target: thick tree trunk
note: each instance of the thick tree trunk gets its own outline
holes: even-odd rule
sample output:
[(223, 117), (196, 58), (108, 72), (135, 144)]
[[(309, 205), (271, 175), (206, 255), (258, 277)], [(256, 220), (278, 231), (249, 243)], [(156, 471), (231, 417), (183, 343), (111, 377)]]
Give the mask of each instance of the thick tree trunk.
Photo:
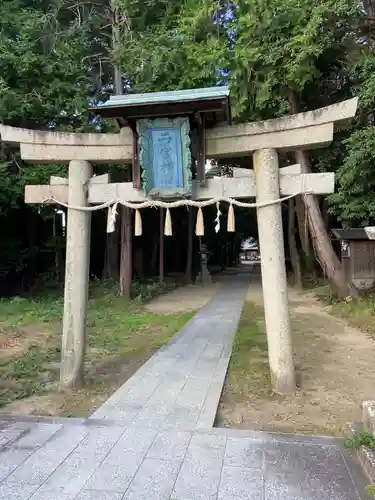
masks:
[[(325, 226), (317, 199), (314, 195), (303, 195), (303, 200), (305, 205), (308, 221), (310, 233), (315, 251), (316, 257), (324, 272), (338, 296), (344, 298), (348, 296), (357, 297), (358, 295), (354, 288), (347, 282), (341, 263), (334, 251), (332, 244)], [(306, 151), (302, 150), (295, 151), (296, 163), (300, 164), (302, 173), (310, 173), (310, 167)], [(293, 90), (290, 90), (288, 94), (290, 110), (292, 114), (299, 112), (297, 96)]]
[[(305, 195), (303, 197), (307, 213), (310, 232), (315, 251), (316, 257), (324, 273), (328, 278), (332, 286), (339, 297), (344, 298), (350, 295), (355, 298), (359, 295), (356, 290), (347, 282), (342, 265), (334, 250), (325, 225), (317, 199), (314, 195)], [(310, 171), (306, 153), (305, 151), (300, 150), (296, 152), (296, 161), (301, 165), (303, 173), (309, 173)]]
[(290, 199), (288, 205), (288, 240), (289, 246), (290, 256), (293, 272), (293, 284), (298, 288), (303, 288), (300, 256), (297, 248), (295, 234), (296, 230), (295, 223), (295, 201), (292, 199)]
[(131, 299), (132, 270), (132, 235), (131, 212), (129, 208), (122, 206), (121, 209), (121, 245), (120, 268), (120, 295), (123, 296), (127, 299)]
[(324, 223), (328, 231), (329, 227), (329, 215), (328, 208), (329, 210), (328, 200), (324, 198), (322, 206), (323, 216)]
[(187, 246), (186, 267), (185, 276), (187, 284), (192, 282), (192, 273), (193, 251), (193, 208), (189, 206), (188, 213), (188, 232), (187, 239), (188, 237)]

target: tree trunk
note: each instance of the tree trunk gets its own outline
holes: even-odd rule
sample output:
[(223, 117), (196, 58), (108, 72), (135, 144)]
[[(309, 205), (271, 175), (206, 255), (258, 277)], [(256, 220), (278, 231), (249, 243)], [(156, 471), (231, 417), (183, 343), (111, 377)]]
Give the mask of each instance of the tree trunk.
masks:
[[(307, 213), (310, 232), (316, 255), (317, 260), (321, 266), (324, 273), (329, 280), (336, 293), (339, 297), (344, 298), (350, 295), (355, 298), (359, 295), (356, 290), (347, 282), (342, 265), (334, 250), (325, 225), (317, 199), (314, 195), (304, 195), (303, 197)], [(296, 153), (296, 161), (301, 165), (303, 173), (309, 173), (310, 169), (308, 163), (306, 152), (299, 149)]]
[(324, 223), (328, 231), (329, 227), (329, 218), (328, 207), (329, 209), (328, 200), (324, 198), (322, 206), (323, 216)]
[[(104, 277), (107, 279), (112, 279), (117, 281), (119, 278), (119, 271), (120, 231), (119, 224), (115, 224), (115, 231), (111, 233), (107, 233), (104, 268)], [(120, 45), (119, 17), (118, 0), (111, 0), (112, 22), (112, 48), (115, 49)], [(118, 67), (114, 65), (113, 70), (113, 86), (115, 94), (123, 94), (121, 73)]]
[(33, 210), (29, 209), (26, 213), (27, 219), (27, 230), (29, 251), (28, 252), (29, 256), (28, 277), (28, 282), (26, 285), (26, 289), (34, 285), (37, 277), (37, 254), (35, 246), (35, 239), (36, 219), (36, 215)]
[[(305, 269), (309, 274), (313, 273), (313, 266), (312, 262), (314, 258), (309, 235), (309, 230), (306, 210), (303, 198), (302, 196), (295, 196), (295, 207), (297, 218), (298, 227), (298, 231), (300, 238), (301, 246), (303, 254), (303, 264)], [(289, 107), (290, 113), (294, 114), (299, 112), (298, 105), (297, 97), (295, 92), (289, 89)]]
[(193, 251), (193, 208), (189, 206), (188, 211), (188, 233), (187, 237), (188, 237), (187, 245), (186, 268), (185, 277), (187, 283), (192, 283), (192, 273)]
[(293, 272), (293, 283), (296, 287), (301, 289), (303, 288), (301, 266), (300, 256), (297, 248), (295, 234), (296, 230), (295, 223), (295, 201), (292, 199), (290, 199), (288, 205), (288, 240), (289, 246), (290, 256)]
[(153, 276), (157, 275), (157, 259), (159, 244), (157, 237), (157, 235), (155, 235), (155, 241), (154, 239), (153, 244), (150, 262), (150, 271)]
[[(329, 280), (336, 293), (339, 297), (344, 298), (348, 296), (357, 297), (358, 293), (347, 281), (340, 261), (335, 253), (323, 220), (317, 199), (314, 195), (303, 195), (303, 200), (305, 205), (308, 221), (309, 228), (317, 260), (321, 266), (324, 273)], [(307, 155), (304, 150), (297, 150), (295, 153), (297, 163), (301, 165), (301, 169), (302, 173), (310, 173), (310, 168)], [(290, 89), (288, 96), (290, 109), (291, 113), (298, 113), (298, 102), (296, 93)]]
[(367, 16), (374, 18), (375, 16), (375, 0), (364, 0), (363, 5), (366, 11)]
[(307, 219), (304, 202), (303, 201), (302, 196), (295, 196), (295, 209), (297, 217), (298, 228), (298, 232), (299, 232), (302, 250), (307, 260), (311, 258), (312, 249), (310, 243)]
[(120, 268), (120, 295), (130, 300), (131, 298), (132, 270), (132, 237), (131, 212), (129, 208), (122, 206), (121, 209), (121, 245)]
[[(122, 229), (120, 253), (120, 294), (125, 296), (129, 300), (131, 297), (132, 271), (132, 248), (131, 215), (131, 210), (124, 207), (122, 207)], [(120, 37), (120, 19), (119, 0), (111, 0), (112, 20), (112, 47), (114, 50), (119, 49), (121, 44)], [(114, 89), (116, 95), (123, 95), (122, 75), (119, 67), (115, 65), (114, 68)], [(128, 173), (127, 176), (127, 181), (131, 180)]]
[(105, 260), (104, 271), (104, 277), (107, 279), (112, 279), (117, 281), (119, 278), (119, 239), (120, 233), (119, 226), (118, 222), (115, 226), (115, 231), (111, 233), (107, 233), (106, 242)]
[(139, 279), (144, 279), (145, 275), (144, 266), (144, 259), (143, 250), (142, 246), (141, 248), (137, 247), (135, 251), (134, 260), (134, 270), (136, 274)]
[(315, 258), (314, 251), (312, 247), (311, 240), (309, 233), (309, 229), (306, 210), (303, 198), (300, 195), (295, 197), (295, 209), (297, 217), (298, 229), (302, 251), (302, 255), (301, 266), (306, 275), (313, 277), (313, 279), (316, 279)]
[[(112, 22), (112, 49), (117, 51), (120, 47), (120, 19), (119, 4), (119, 0), (111, 0)], [(115, 64), (114, 69), (114, 84), (115, 94), (119, 95), (123, 94), (123, 90), (121, 73), (119, 68)]]

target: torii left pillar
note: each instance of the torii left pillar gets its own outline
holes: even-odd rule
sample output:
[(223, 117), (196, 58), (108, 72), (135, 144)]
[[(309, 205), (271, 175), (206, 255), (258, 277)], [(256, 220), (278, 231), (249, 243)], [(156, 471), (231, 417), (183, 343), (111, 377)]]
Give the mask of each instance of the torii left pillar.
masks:
[[(86, 324), (88, 293), (91, 225), (91, 212), (69, 208), (67, 216), (66, 261), (62, 346), (62, 352), (60, 376), (60, 388), (76, 387), (82, 385), (84, 376), (84, 363), (86, 336)], [(92, 176), (92, 165), (87, 161), (72, 160), (69, 164), (68, 191), (68, 206), (88, 207), (88, 191), (89, 181)]]

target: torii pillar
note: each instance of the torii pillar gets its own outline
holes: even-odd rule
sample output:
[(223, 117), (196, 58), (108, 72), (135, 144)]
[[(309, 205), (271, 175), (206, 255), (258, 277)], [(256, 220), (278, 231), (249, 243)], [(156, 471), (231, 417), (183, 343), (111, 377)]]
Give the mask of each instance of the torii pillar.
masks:
[[(295, 389), (295, 377), (292, 346), (291, 329), (288, 300), (288, 288), (285, 263), (285, 257), (281, 202), (257, 208), (258, 233), (261, 261), (262, 285), (264, 301), (265, 320), (268, 343), (268, 351), (271, 381), (274, 392), (281, 394), (293, 393)], [(275, 149), (256, 150), (253, 156), (253, 162), (256, 179), (256, 199), (259, 203), (277, 200), (280, 196), (278, 155)]]
[[(63, 323), (60, 380), (60, 386), (65, 387), (75, 387), (83, 384), (84, 376), (84, 363), (86, 339), (86, 323), (88, 296), (90, 253), (91, 212), (69, 208), (67, 215), (66, 253), (65, 282)], [(69, 164), (68, 187), (68, 204), (72, 206), (88, 207), (88, 185), (93, 172), (92, 165), (87, 161), (72, 160)]]

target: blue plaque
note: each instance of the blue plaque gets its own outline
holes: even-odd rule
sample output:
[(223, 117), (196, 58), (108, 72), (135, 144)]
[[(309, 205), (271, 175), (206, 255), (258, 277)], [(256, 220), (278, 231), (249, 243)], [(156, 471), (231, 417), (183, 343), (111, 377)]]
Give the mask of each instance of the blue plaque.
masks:
[(176, 198), (191, 195), (191, 167), (190, 134), (189, 120), (185, 118), (170, 119), (138, 120), (137, 127), (140, 150), (140, 162), (143, 170), (142, 175), (143, 185), (146, 195), (159, 198)]

